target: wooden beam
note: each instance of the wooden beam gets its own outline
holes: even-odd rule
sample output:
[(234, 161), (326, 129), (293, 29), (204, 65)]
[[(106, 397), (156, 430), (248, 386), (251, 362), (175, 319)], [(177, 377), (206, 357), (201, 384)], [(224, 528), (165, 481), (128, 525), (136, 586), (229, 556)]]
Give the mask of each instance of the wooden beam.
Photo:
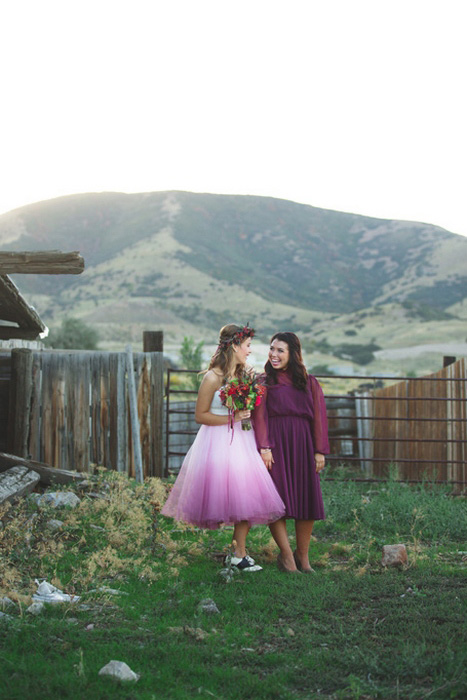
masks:
[(56, 468), (34, 460), (20, 458), (14, 455), (0, 452), (0, 474), (13, 466), (24, 466), (40, 475), (40, 482), (45, 485), (60, 484), (79, 483), (89, 477), (89, 475), (80, 473), (73, 471)]
[(51, 251), (13, 252), (0, 252), (0, 274), (81, 274), (84, 269), (84, 258), (76, 251), (65, 253), (53, 250)]
[(34, 471), (30, 471), (27, 467), (20, 465), (15, 465), (0, 475), (0, 505), (6, 501), (13, 501), (20, 497), (32, 491), (40, 480), (40, 475)]

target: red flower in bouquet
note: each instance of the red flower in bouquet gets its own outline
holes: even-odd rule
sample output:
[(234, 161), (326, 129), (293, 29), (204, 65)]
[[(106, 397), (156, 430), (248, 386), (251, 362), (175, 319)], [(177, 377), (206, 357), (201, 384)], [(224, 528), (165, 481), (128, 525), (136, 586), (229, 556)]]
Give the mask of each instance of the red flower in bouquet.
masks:
[[(265, 386), (259, 382), (257, 377), (254, 373), (250, 374), (245, 373), (241, 379), (236, 378), (230, 379), (220, 390), (220, 396), (222, 404), (228, 408), (230, 417), (230, 424), (233, 429), (234, 417), (235, 410), (250, 410), (256, 407), (260, 404), (265, 392)], [(242, 430), (251, 430), (251, 422), (247, 419), (242, 421)]]

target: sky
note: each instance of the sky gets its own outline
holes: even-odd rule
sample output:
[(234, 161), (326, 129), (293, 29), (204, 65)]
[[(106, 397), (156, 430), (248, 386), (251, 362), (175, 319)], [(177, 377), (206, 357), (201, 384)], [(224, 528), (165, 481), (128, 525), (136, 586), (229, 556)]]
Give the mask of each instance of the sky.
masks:
[(80, 192), (138, 192), (170, 190), (272, 196), (320, 207), (370, 216), (427, 222), (467, 236), (466, 177), (467, 147), (465, 0), (182, 0), (3, 0), (0, 4), (0, 174), (0, 214), (32, 202)]

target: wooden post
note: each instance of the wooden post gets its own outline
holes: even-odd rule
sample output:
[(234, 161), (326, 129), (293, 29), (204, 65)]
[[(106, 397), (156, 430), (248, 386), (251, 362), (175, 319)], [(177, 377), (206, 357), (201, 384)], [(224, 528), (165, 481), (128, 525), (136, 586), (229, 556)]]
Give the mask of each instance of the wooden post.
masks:
[(163, 331), (143, 331), (143, 352), (163, 352)]
[(111, 353), (109, 361), (110, 389), (109, 424), (112, 437), (110, 446), (111, 454), (111, 467), (121, 473), (127, 472), (127, 467), (125, 458), (126, 452), (125, 448), (126, 444), (125, 433), (125, 375), (124, 368), (126, 357), (121, 353)]
[(164, 364), (162, 352), (151, 352), (151, 375), (150, 379), (151, 391), (150, 401), (151, 405), (152, 450), (152, 454), (153, 476), (164, 477), (164, 453), (163, 432), (164, 410)]
[(143, 473), (139, 422), (137, 408), (137, 402), (134, 371), (133, 355), (131, 345), (126, 346), (127, 360), (127, 368), (129, 395), (130, 414), (132, 433), (132, 440), (135, 463), (135, 478), (139, 483), (143, 483)]
[(11, 355), (11, 390), (10, 397), (8, 450), (17, 456), (27, 458), (28, 454), (29, 425), (32, 390), (32, 377), (33, 355), (30, 349), (13, 349)]

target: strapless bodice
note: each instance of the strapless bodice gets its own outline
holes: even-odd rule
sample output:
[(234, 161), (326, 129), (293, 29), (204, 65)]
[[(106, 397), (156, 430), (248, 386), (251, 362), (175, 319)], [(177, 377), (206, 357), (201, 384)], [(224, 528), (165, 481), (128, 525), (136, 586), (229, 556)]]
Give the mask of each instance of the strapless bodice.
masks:
[(210, 412), (216, 415), (228, 415), (228, 410), (221, 402), (219, 390), (214, 394), (210, 408)]

